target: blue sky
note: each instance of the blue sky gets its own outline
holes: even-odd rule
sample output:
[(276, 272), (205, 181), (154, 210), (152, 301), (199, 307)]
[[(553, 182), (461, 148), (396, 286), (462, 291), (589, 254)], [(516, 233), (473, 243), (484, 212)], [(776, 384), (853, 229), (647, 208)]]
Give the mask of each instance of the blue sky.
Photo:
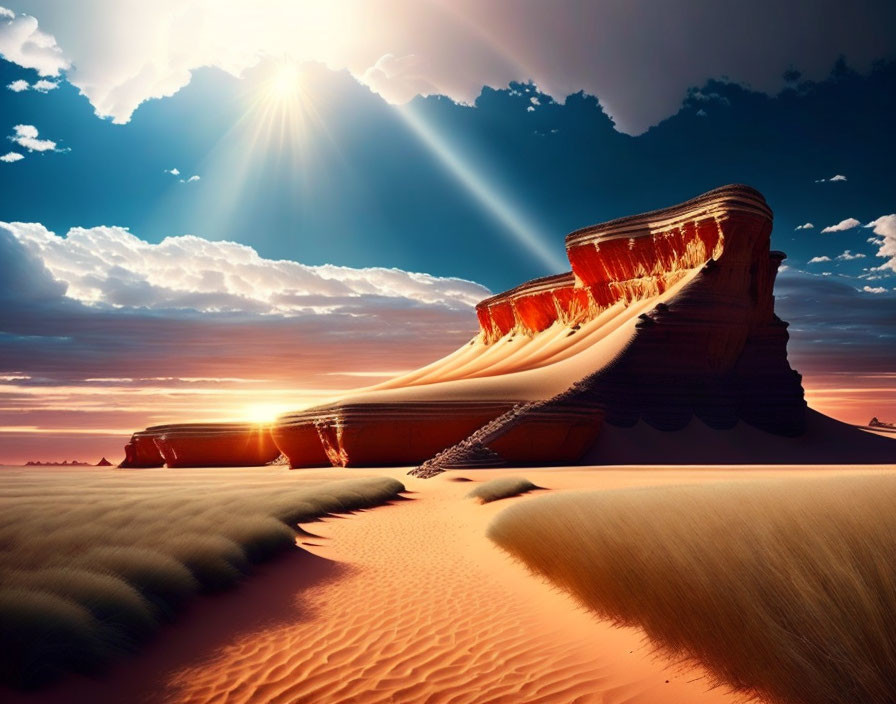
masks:
[(0, 18), (0, 438), (20, 448), (16, 460), (33, 457), (48, 433), (78, 449), (85, 429), (114, 449), (127, 429), (189, 417), (213, 407), (229, 418), (256, 404), (278, 411), (427, 362), (463, 343), (477, 329), (471, 306), (487, 294), (566, 268), (564, 234), (585, 225), (673, 204), (725, 183), (743, 182), (762, 190), (776, 214), (771, 244), (789, 255), (777, 287), (778, 313), (791, 323), (790, 359), (804, 375), (810, 402), (853, 421), (896, 407), (896, 131), (896, 7), (892, 3), (770, 2), (610, 3), (495, 3), (336, 2), (318, 6), (271, 0), (262, 7), (240, 3), (7, 0)]
[[(267, 71), (265, 65), (238, 80), (213, 69), (200, 70), (189, 85), (170, 98), (146, 102), (124, 126), (96, 118), (89, 102), (65, 81), (51, 93), (0, 91), (0, 112), (8, 135), (16, 124), (32, 125), (66, 152), (26, 152), (19, 162), (0, 164), (4, 220), (40, 222), (59, 234), (74, 226), (122, 225), (149, 242), (187, 233), (214, 240), (229, 239), (254, 246), (262, 256), (359, 267), (384, 266), (471, 279), (497, 290), (552, 271), (551, 262), (521, 246), (506, 225), (441, 161), (401, 117), (401, 110), (411, 111), (509, 206), (558, 261), (563, 262), (563, 235), (584, 225), (680, 201), (721, 184), (741, 181), (761, 189), (776, 212), (773, 245), (788, 252), (791, 266), (854, 276), (882, 263), (863, 228), (823, 236), (820, 230), (852, 217), (865, 224), (893, 211), (895, 136), (890, 124), (896, 109), (896, 68), (891, 62), (860, 76), (841, 63), (820, 83), (796, 81), (773, 97), (732, 84), (711, 81), (683, 96), (681, 110), (636, 138), (618, 132), (593, 96), (577, 94), (558, 104), (529, 84), (515, 84), (503, 90), (485, 89), (471, 107), (440, 97), (419, 97), (399, 110), (344, 73), (309, 64), (302, 71), (305, 125), (295, 140), (269, 135), (254, 143), (239, 125)], [(1, 84), (38, 80), (37, 74), (4, 61), (0, 67)], [(849, 261), (834, 258), (848, 250), (866, 257)], [(807, 263), (819, 255), (834, 259), (826, 267)], [(817, 182), (841, 174), (847, 180)], [(808, 221), (812, 230), (794, 229)], [(181, 183), (196, 174), (201, 180)]]

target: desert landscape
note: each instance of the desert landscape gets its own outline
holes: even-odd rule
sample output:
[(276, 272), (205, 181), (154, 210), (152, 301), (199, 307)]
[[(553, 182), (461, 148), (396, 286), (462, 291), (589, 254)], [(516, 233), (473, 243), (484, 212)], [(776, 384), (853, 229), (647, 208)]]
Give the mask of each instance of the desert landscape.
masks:
[[(807, 410), (798, 374), (786, 363), (786, 324), (774, 315), (773, 275), (784, 254), (768, 252), (771, 212), (754, 189), (731, 185), (677, 206), (575, 232), (567, 238), (574, 273), (528, 284), (480, 303), (478, 336), (441, 361), (331, 404), (282, 416), (274, 423), (161, 424), (132, 435), (120, 468), (69, 466), (2, 469), (0, 671), (9, 701), (472, 702), (562, 701), (631, 702), (767, 701), (776, 704), (891, 701), (896, 652), (890, 617), (896, 610), (896, 572), (884, 560), (896, 547), (889, 507), (896, 498), (894, 441)], [(688, 466), (690, 434), (697, 433), (707, 464)], [(797, 463), (755, 463), (761, 453)]]
[(896, 129), (896, 4), (887, 1), (738, 3), (713, 0), (535, 0), (129, 1), (0, 0), (0, 402), (0, 703), (34, 704), (896, 704)]
[[(299, 478), (284, 467), (212, 470), (145, 470), (136, 476), (100, 470), (46, 470), (40, 475), (4, 467), (4, 519), (14, 494), (35, 512), (74, 487), (114, 502), (124, 492), (135, 517), (161, 504), (207, 505), (211, 516), (239, 495), (252, 497), (255, 506), (285, 506), (289, 491), (302, 495), (298, 545), (253, 568), (234, 589), (200, 579), (203, 595), (178, 608), (176, 619), (162, 618), (156, 634), (127, 649), (117, 643), (108, 663), (60, 662), (84, 670), (28, 694), (4, 688), (5, 702), (127, 701), (204, 702), (428, 701), (735, 702), (886, 702), (892, 697), (893, 635), (888, 623), (896, 573), (876, 557), (894, 549), (889, 506), (894, 490), (892, 467), (743, 467), (665, 467), (569, 468), (449, 472), (432, 479), (409, 478), (402, 470), (310, 470)], [(165, 522), (186, 565), (202, 558), (216, 575), (221, 560), (245, 561), (232, 528), (217, 522), (198, 525), (182, 511)], [(124, 607), (113, 599), (84, 593), (73, 580), (54, 577), (51, 569), (42, 585), (59, 599), (73, 599), (89, 612)], [(498, 481), (523, 477), (542, 489), (482, 504), (469, 493)], [(373, 481), (381, 493), (359, 505), (390, 504), (346, 514)], [(314, 495), (323, 489), (331, 493), (323, 503), (333, 514), (312, 522)], [(44, 611), (41, 625), (57, 638), (67, 632)], [(251, 517), (283, 540), (284, 524)], [(131, 532), (115, 538), (107, 533), (94, 543), (122, 545)], [(864, 509), (877, 512), (875, 521), (855, 520)]]

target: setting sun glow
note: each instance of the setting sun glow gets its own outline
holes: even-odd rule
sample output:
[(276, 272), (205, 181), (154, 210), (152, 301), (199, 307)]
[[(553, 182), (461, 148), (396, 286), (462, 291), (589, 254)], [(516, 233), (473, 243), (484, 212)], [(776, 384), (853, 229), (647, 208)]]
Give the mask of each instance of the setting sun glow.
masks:
[(262, 403), (260, 404), (251, 404), (245, 407), (240, 419), (260, 424), (267, 424), (273, 422), (277, 416), (291, 408), (288, 406), (273, 404)]

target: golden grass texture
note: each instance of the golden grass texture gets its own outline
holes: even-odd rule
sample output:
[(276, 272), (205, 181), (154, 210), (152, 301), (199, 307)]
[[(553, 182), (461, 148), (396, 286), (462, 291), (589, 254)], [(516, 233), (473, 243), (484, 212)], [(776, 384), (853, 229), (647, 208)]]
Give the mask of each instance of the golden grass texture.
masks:
[(478, 499), (481, 504), (521, 495), (541, 488), (524, 478), (518, 477), (500, 477), (480, 484), (468, 493), (466, 497)]
[(532, 500), (503, 510), (488, 528), (490, 538), (534, 571), (571, 593), (598, 615), (622, 625), (641, 627), (657, 648), (673, 658), (702, 662), (721, 686), (771, 702), (793, 704), (880, 704), (896, 702), (896, 475), (858, 475), (842, 478), (755, 480), (688, 486), (566, 493)]
[(396, 479), (375, 477), (334, 481), (308, 480), (280, 468), (216, 470), (151, 470), (128, 472), (104, 470), (0, 471), (0, 683), (22, 688), (41, 686), (70, 670), (92, 673), (123, 652), (133, 651), (196, 594), (231, 587), (256, 564), (296, 546), (297, 525), (331, 514), (372, 507), (396, 498), (405, 488)]

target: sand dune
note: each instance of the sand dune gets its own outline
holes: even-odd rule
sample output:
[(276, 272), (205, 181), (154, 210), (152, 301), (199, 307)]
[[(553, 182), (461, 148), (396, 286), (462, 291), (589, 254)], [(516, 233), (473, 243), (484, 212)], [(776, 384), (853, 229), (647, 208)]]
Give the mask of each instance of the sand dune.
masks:
[[(123, 664), (98, 681), (75, 678), (61, 688), (14, 701), (45, 702), (408, 702), (599, 702), (605, 704), (680, 704), (739, 701), (721, 689), (709, 691), (710, 681), (701, 669), (679, 667), (653, 655), (639, 630), (614, 627), (589, 615), (570, 597), (534, 576), (486, 539), (487, 525), (505, 507), (568, 491), (720, 481), (744, 481), (778, 475), (802, 477), (832, 475), (844, 470), (778, 468), (727, 470), (691, 468), (496, 470), (448, 474), (428, 481), (405, 477), (398, 469), (384, 472), (405, 480), (410, 500), (304, 526), (315, 536), (303, 538), (310, 556), (265, 567), (247, 585), (227, 594), (204, 598), (175, 626), (166, 629), (139, 659)], [(549, 490), (481, 505), (465, 497), (480, 481), (520, 475)], [(302, 473), (310, 479), (367, 476), (385, 471), (330, 470)], [(474, 478), (473, 483), (452, 481), (459, 477)]]
[(657, 299), (638, 301), (628, 305), (618, 303), (582, 325), (572, 334), (569, 326), (559, 322), (536, 336), (519, 335), (506, 338), (495, 344), (487, 344), (480, 336), (455, 353), (425, 368), (427, 373), (419, 377), (414, 374), (389, 380), (364, 392), (365, 400), (387, 401), (391, 398), (390, 389), (400, 390), (400, 397), (418, 400), (445, 398), (460, 399), (487, 397), (501, 399), (535, 400), (556, 395), (580, 379), (607, 364), (633, 339), (639, 315), (659, 303), (670, 300), (697, 274), (695, 270)]
[(174, 697), (191, 701), (228, 701), (373, 702), (525, 702), (529, 701), (678, 702), (718, 701), (721, 693), (705, 694), (706, 685), (697, 672), (679, 673), (649, 659), (637, 632), (614, 629), (583, 616), (568, 598), (533, 579), (484, 541), (484, 530), (494, 510), (465, 499), (470, 485), (440, 480), (421, 486), (412, 500), (357, 516), (305, 527), (322, 537), (321, 546), (308, 549), (350, 567), (350, 574), (306, 595), (314, 620), (266, 629), (225, 649), (217, 660), (181, 672), (172, 684)]
[(692, 658), (708, 666), (720, 682), (779, 704), (891, 704), (896, 696), (896, 633), (891, 625), (896, 608), (896, 571), (888, 558), (896, 549), (896, 521), (891, 510), (896, 498), (896, 476), (855, 474), (819, 479), (767, 479), (686, 486), (558, 494), (512, 507), (499, 515), (489, 528), (489, 537), (532, 569), (571, 593), (595, 613), (619, 623), (643, 627), (655, 644), (674, 657)]
[(257, 565), (285, 552), (296, 552), (296, 523), (325, 515), (373, 506), (396, 498), (405, 487), (392, 478), (323, 482), (289, 476), (283, 469), (258, 468), (238, 475), (225, 469), (171, 473), (149, 470), (137, 474), (90, 468), (47, 468), (0, 471), (0, 683), (25, 689), (37, 687), (74, 671), (94, 672), (127, 653), (137, 651), (162, 624), (175, 618), (195, 595), (232, 588)]

